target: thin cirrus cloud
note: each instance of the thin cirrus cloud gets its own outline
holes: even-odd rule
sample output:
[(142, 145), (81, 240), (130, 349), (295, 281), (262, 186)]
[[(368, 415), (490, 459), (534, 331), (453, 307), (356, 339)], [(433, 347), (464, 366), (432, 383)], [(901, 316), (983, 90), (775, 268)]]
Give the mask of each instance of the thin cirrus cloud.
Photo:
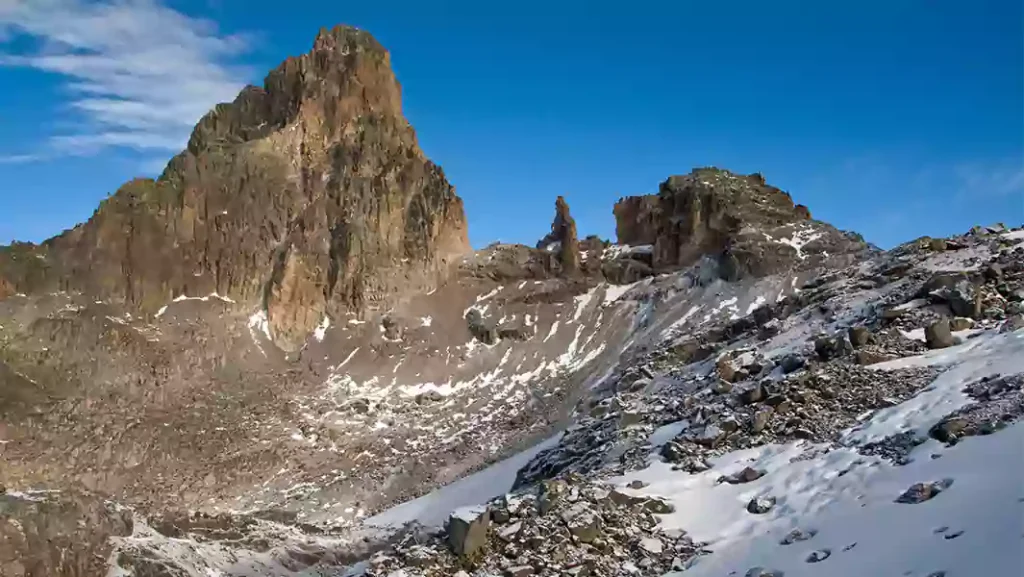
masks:
[[(0, 158), (0, 163), (31, 162), (65, 154), (90, 155), (114, 147), (147, 152), (176, 151), (183, 147), (194, 123), (216, 103), (232, 100), (244, 84), (246, 70), (233, 62), (247, 50), (248, 42), (244, 36), (221, 34), (213, 23), (184, 15), (153, 0), (0, 0), (0, 67), (24, 67), (60, 76), (67, 107), (76, 128), (70, 132), (49, 135), (40, 149)], [(13, 52), (13, 39), (28, 39), (34, 48)]]

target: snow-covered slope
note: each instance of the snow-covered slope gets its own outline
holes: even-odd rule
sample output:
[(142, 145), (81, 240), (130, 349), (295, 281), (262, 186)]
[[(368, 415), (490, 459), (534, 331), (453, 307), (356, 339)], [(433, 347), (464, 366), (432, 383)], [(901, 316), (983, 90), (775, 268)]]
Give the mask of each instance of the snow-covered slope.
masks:
[[(675, 512), (661, 517), (663, 529), (685, 529), (695, 540), (706, 542), (709, 554), (693, 558), (683, 576), (747, 575), (758, 566), (779, 575), (853, 577), (872, 575), (973, 575), (1012, 576), (1024, 568), (1024, 425), (1021, 421), (994, 435), (974, 437), (950, 447), (927, 437), (927, 430), (952, 411), (971, 402), (963, 390), (982, 375), (1024, 371), (1024, 331), (987, 336), (973, 343), (888, 364), (946, 364), (948, 369), (918, 395), (899, 405), (881, 410), (843, 438), (849, 441), (875, 439), (913, 430), (925, 441), (911, 451), (909, 463), (899, 466), (877, 456), (865, 456), (854, 449), (799, 441), (732, 452), (715, 459), (713, 468), (698, 474), (680, 473), (656, 457), (649, 467), (611, 480), (621, 486), (639, 480), (647, 486), (630, 493), (663, 497), (675, 506)], [(911, 485), (949, 480), (953, 483), (933, 499), (917, 504), (899, 503), (898, 499)], [(765, 473), (759, 479), (743, 484), (720, 483), (720, 478), (748, 467)], [(748, 513), (747, 504), (756, 497), (774, 497), (774, 508), (764, 515)], [(801, 532), (807, 539), (786, 543), (792, 531)]]

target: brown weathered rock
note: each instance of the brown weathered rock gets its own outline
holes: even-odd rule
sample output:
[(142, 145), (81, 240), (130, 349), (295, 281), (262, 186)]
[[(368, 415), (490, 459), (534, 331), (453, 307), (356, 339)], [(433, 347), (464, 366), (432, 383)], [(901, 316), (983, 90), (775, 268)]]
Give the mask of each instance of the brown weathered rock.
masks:
[(273, 340), (286, 349), (296, 349), (327, 313), (365, 307), (403, 293), (435, 286), (448, 258), (469, 251), (463, 204), (439, 167), (426, 159), (401, 111), (400, 88), (391, 70), (389, 53), (366, 32), (344, 26), (321, 31), (310, 53), (286, 61), (266, 77), (263, 87), (247, 86), (232, 103), (218, 105), (196, 125), (186, 150), (172, 159), (159, 180), (133, 179), (102, 203), (90, 220), (37, 247), (0, 248), (0, 292), (80, 291), (103, 300), (125, 301), (144, 313), (153, 313), (177, 295), (202, 296), (215, 292), (251, 309), (266, 308)]
[(952, 331), (961, 331), (969, 329), (973, 327), (975, 323), (973, 319), (968, 318), (964, 317), (955, 317), (950, 320), (950, 327)]
[(850, 327), (848, 334), (849, 340), (856, 349), (868, 344), (871, 340), (871, 334), (869, 328), (858, 326), (856, 327)]
[(704, 255), (721, 257), (721, 272), (726, 280), (734, 280), (747, 275), (763, 276), (804, 261), (813, 249), (809, 242), (800, 251), (781, 241), (802, 231), (833, 256), (857, 252), (866, 249), (866, 244), (823, 224), (808, 222), (809, 211), (796, 205), (787, 193), (766, 184), (760, 175), (744, 176), (713, 168), (697, 168), (687, 175), (671, 177), (661, 184), (658, 195), (622, 198), (614, 207), (618, 244), (653, 246), (652, 267), (656, 273), (691, 266)]
[(557, 252), (562, 271), (568, 274), (572, 274), (579, 270), (580, 264), (580, 250), (575, 221), (570, 214), (569, 207), (563, 196), (558, 196), (556, 200), (556, 214), (551, 226), (551, 232), (538, 242), (537, 248)]
[(943, 319), (934, 322), (925, 329), (925, 336), (928, 347), (932, 349), (945, 348), (955, 345), (956, 341), (951, 333), (950, 323), (948, 319)]

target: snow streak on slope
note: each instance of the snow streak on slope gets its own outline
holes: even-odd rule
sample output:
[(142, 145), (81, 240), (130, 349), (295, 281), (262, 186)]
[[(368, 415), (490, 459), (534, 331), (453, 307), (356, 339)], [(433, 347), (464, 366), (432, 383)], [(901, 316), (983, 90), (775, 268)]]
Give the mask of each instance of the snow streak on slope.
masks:
[(560, 435), (556, 435), (526, 450), (426, 495), (399, 505), (366, 520), (366, 525), (398, 527), (413, 520), (428, 526), (440, 526), (452, 511), (462, 507), (483, 503), (510, 490), (514, 483), (518, 470), (529, 462), (538, 453), (557, 444)]

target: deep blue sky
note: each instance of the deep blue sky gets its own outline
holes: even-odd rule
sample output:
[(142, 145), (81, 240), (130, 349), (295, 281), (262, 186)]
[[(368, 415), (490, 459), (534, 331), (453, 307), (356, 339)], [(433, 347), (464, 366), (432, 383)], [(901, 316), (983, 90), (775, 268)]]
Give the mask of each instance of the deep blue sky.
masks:
[[(394, 69), (403, 86), (405, 110), (429, 156), (443, 167), (465, 202), (474, 246), (497, 240), (533, 243), (549, 229), (556, 194), (567, 196), (581, 233), (615, 237), (611, 206), (619, 196), (655, 191), (665, 177), (708, 164), (763, 175), (822, 218), (886, 247), (925, 234), (944, 235), (1000, 220), (1019, 225), (1024, 218), (1024, 16), (1020, 0), (817, 1), (607, 2), (567, 0), (492, 2), (334, 2), (203, 0), (163, 2), (184, 16), (171, 20), (155, 0), (128, 2), (127, 15), (158, 27), (142, 35), (175, 44), (174, 25), (191, 31), (196, 17), (210, 20), (203, 37), (240, 36), (224, 43), (180, 41), (204, 68), (173, 54), (150, 63), (128, 62), (116, 81), (150, 67), (169, 66), (144, 82), (142, 119), (129, 127), (144, 136), (94, 137), (110, 127), (110, 102), (83, 106), (81, 89), (70, 85), (78, 64), (38, 60), (57, 51), (81, 56), (95, 50), (123, 63), (135, 55), (131, 42), (105, 39), (125, 33), (120, 16), (90, 21), (81, 14), (103, 14), (102, 5), (78, 0), (14, 0), (15, 12), (0, 6), (0, 240), (41, 240), (89, 217), (98, 202), (130, 176), (155, 174), (201, 112), (237, 81), (260, 83), (265, 73), (287, 56), (308, 51), (319, 27), (348, 22), (372, 32), (391, 52)], [(43, 15), (67, 13), (66, 28), (56, 19)], [(206, 91), (210, 77), (223, 81)]]

